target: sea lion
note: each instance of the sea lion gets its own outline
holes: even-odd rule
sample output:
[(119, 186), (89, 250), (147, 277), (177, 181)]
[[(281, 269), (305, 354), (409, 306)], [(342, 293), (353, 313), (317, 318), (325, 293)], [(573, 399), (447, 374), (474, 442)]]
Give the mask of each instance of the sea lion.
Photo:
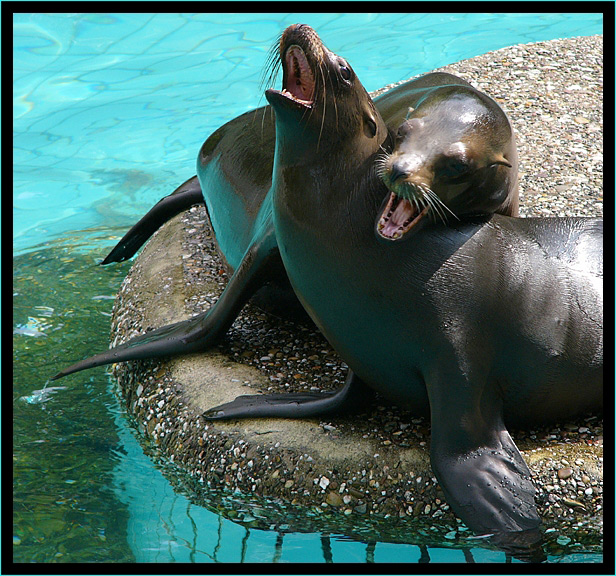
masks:
[(426, 91), (398, 129), (393, 153), (384, 155), (380, 164), (381, 177), (391, 192), (383, 216), (378, 223), (377, 231), (384, 239), (397, 240), (420, 222), (425, 215), (430, 214), (443, 220), (494, 213), (518, 216), (517, 176), (517, 152), (513, 131), (505, 114), (493, 99), (470, 86), (453, 85), (436, 87)]
[[(241, 115), (215, 131), (202, 146), (197, 159), (197, 175), (186, 182), (171, 195), (162, 200), (127, 233), (102, 264), (131, 257), (149, 235), (167, 220), (196, 203), (204, 201), (221, 255), (231, 278), (222, 298), (210, 309), (185, 321), (155, 329), (116, 347), (76, 363), (61, 371), (54, 379), (81, 370), (115, 362), (204, 351), (217, 342), (227, 330), (246, 301), (254, 297), (259, 305), (280, 315), (298, 317), (305, 312), (292, 289), (277, 250), (276, 238), (271, 217), (271, 191), (275, 135), (272, 109), (268, 106)], [(513, 134), (506, 116), (496, 103), (470, 86), (465, 80), (447, 73), (432, 73), (404, 83), (378, 97), (373, 104), (395, 122), (405, 118), (414, 105), (421, 112), (432, 110), (441, 115), (446, 108), (454, 126), (464, 125), (464, 129), (451, 130), (448, 147), (459, 146), (462, 136), (479, 151), (490, 150), (510, 160), (495, 177), (474, 180), (482, 186), (470, 189), (474, 205), (516, 216), (518, 201), (517, 176), (517, 156)], [(469, 107), (476, 113), (481, 108), (495, 134), (482, 134), (468, 122), (463, 123), (455, 118), (467, 113)], [(397, 140), (397, 149), (388, 161), (401, 155), (411, 131), (406, 131), (405, 136)], [(447, 191), (435, 160), (434, 176), (439, 194)], [(256, 245), (268, 242), (269, 256), (265, 261), (252, 259), (253, 252), (264, 253), (265, 249)], [(447, 126), (443, 124), (439, 142), (448, 151)], [(469, 105), (468, 100), (477, 100), (483, 104)], [(498, 198), (498, 203), (490, 202), (491, 197)], [(451, 184), (459, 188), (459, 179)], [(391, 136), (383, 146), (390, 146)], [(247, 263), (239, 270), (243, 259)], [(481, 146), (482, 139), (490, 141)]]
[[(280, 53), (286, 73), (282, 91), (268, 90), (265, 95), (276, 112), (276, 146), (272, 193), (272, 217), (280, 253), (291, 284), (309, 315), (351, 369), (345, 385), (338, 393), (242, 396), (205, 414), (209, 419), (264, 416), (293, 417), (340, 413), (369, 387), (395, 403), (432, 418), (431, 463), (451, 507), (468, 526), (479, 533), (534, 535), (540, 523), (529, 471), (506, 428), (506, 424), (544, 422), (602, 408), (603, 341), (602, 336), (602, 219), (572, 218), (519, 219), (498, 215), (481, 215), (470, 220), (427, 221), (394, 243), (374, 233), (390, 191), (371, 167), (380, 153), (380, 124), (374, 134), (364, 115), (346, 115), (343, 122), (323, 121), (324, 105), (318, 83), (321, 74), (313, 56), (311, 36), (299, 30), (283, 35)], [(300, 69), (302, 84), (315, 85), (311, 98), (294, 97), (294, 70)], [(344, 92), (348, 82), (359, 83), (350, 70), (346, 76), (332, 75), (339, 86), (330, 91)]]

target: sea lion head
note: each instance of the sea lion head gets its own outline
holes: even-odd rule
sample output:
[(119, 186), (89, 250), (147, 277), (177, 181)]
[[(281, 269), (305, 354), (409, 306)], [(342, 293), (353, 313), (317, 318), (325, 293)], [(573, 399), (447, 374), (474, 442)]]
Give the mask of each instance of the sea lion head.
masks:
[(377, 219), (376, 229), (379, 236), (388, 240), (399, 240), (412, 230), (417, 230), (429, 220), (446, 223), (451, 220), (495, 213), (517, 216), (517, 154), (513, 132), (507, 118), (501, 108), (489, 97), (469, 86), (445, 86), (429, 91), (408, 114), (407, 118), (398, 129), (392, 153), (380, 157), (379, 174), (390, 192)]
[(291, 163), (307, 154), (324, 158), (329, 154), (339, 154), (351, 149), (358, 160), (376, 153), (387, 136), (387, 128), (371, 99), (348, 62), (325, 47), (318, 35), (309, 25), (297, 24), (288, 27), (283, 33), (273, 56), (272, 68), (280, 61), (283, 71), (282, 90), (268, 89), (265, 96), (275, 110), (277, 127), (278, 153), (287, 163)]

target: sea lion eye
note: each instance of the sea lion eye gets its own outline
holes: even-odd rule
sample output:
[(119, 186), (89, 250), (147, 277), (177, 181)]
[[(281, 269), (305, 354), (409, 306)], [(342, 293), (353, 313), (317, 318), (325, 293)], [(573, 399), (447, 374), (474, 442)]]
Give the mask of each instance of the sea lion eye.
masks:
[(342, 77), (345, 81), (350, 81), (351, 77), (351, 71), (349, 67), (347, 66), (345, 62), (339, 62), (340, 72), (340, 73)]
[(405, 121), (399, 126), (397, 131), (396, 138), (399, 140), (403, 139), (408, 135), (411, 130), (411, 124), (409, 121)]
[(469, 164), (466, 159), (458, 157), (454, 157), (447, 160), (446, 164), (443, 171), (445, 176), (452, 179), (461, 176), (469, 170)]

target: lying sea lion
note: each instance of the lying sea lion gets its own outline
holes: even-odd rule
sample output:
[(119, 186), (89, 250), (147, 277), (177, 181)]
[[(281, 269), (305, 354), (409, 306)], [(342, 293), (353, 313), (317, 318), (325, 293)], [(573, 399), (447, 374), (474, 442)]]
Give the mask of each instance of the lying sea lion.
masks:
[[(446, 220), (452, 217), (457, 219), (486, 214), (496, 213), (518, 216), (517, 175), (517, 153), (513, 131), (505, 114), (494, 100), (468, 85), (437, 86), (426, 91), (398, 129), (393, 153), (384, 155), (380, 164), (381, 177), (392, 192), (389, 197), (383, 217), (378, 224), (378, 232), (384, 238), (393, 240), (401, 238), (427, 214)], [(421, 214), (419, 218), (412, 217)]]

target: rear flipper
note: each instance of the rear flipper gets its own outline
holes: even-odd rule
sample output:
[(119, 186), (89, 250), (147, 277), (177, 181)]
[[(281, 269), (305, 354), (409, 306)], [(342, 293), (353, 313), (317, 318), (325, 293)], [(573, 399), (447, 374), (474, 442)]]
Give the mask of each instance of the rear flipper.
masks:
[(197, 204), (203, 203), (203, 197), (198, 177), (194, 176), (181, 185), (170, 195), (162, 199), (143, 217), (130, 229), (101, 263), (103, 265), (115, 262), (121, 262), (131, 258), (162, 225), (178, 214)]
[(282, 264), (274, 233), (273, 226), (263, 226), (263, 236), (255, 238), (219, 299), (208, 311), (184, 321), (165, 326), (136, 337), (123, 344), (99, 354), (81, 361), (63, 370), (51, 379), (54, 380), (72, 373), (97, 366), (130, 360), (152, 358), (192, 353), (206, 350), (217, 342), (226, 332), (245, 303), (268, 279), (272, 274), (280, 274), (279, 268)]
[(202, 415), (207, 419), (212, 420), (238, 418), (276, 417), (281, 418), (297, 418), (339, 414), (357, 413), (369, 409), (373, 404), (374, 392), (350, 371), (345, 383), (340, 390), (330, 393), (301, 393), (254, 395), (245, 395), (239, 396), (233, 401), (208, 410)]

